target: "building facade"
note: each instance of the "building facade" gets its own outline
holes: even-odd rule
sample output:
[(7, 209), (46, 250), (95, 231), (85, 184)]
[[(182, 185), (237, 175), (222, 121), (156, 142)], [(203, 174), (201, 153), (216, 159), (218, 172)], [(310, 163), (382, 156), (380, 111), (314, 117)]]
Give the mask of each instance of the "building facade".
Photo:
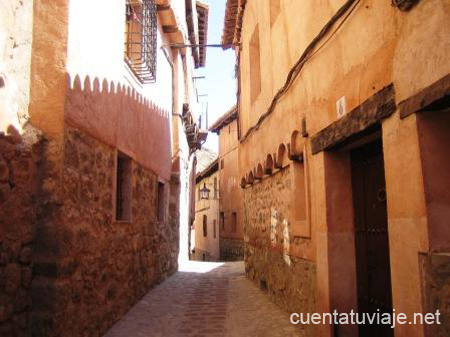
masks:
[(450, 287), (449, 269), (450, 233), (446, 220), (450, 214), (450, 182), (445, 176), (450, 169), (448, 157), (450, 146), (449, 90), (450, 84), (449, 3), (445, 1), (391, 1), (365, 0), (333, 1), (227, 0), (222, 44), (235, 49), (238, 60), (239, 76), (238, 108), (240, 184), (243, 188), (245, 263), (248, 276), (262, 286), (275, 301), (291, 312), (305, 313), (360, 312), (402, 312), (410, 319), (417, 313), (434, 313), (439, 309), (442, 324), (402, 324), (394, 327), (323, 324), (305, 327), (312, 336), (336, 336), (447, 336), (450, 332), (448, 303)]
[[(206, 138), (197, 125), (197, 97), (193, 75), (194, 69), (205, 65), (205, 48), (198, 46), (206, 43), (208, 7), (201, 2), (157, 0), (77, 1), (71, 0), (45, 1), (2, 1), (0, 9), (3, 24), (0, 28), (0, 88), (1, 125), (0, 144), (0, 334), (19, 336), (100, 336), (152, 287), (176, 271), (180, 260), (187, 260), (189, 227), (194, 218), (193, 209), (195, 166), (193, 153)], [(177, 47), (192, 44), (193, 48)]]
[(198, 166), (200, 171), (196, 175), (196, 190), (195, 213), (195, 220), (192, 231), (193, 243), (191, 253), (191, 260), (202, 261), (220, 261), (219, 240), (219, 199), (220, 201), (219, 188), (218, 159), (216, 154), (210, 161), (212, 152), (206, 149), (201, 151), (197, 154)]
[(220, 234), (220, 257), (221, 261), (238, 261), (244, 259), (243, 224), (242, 190), (240, 187), (240, 180), (238, 162), (238, 131), (237, 108), (233, 107), (213, 124), (209, 130), (219, 135), (219, 154), (220, 208), (219, 220)]

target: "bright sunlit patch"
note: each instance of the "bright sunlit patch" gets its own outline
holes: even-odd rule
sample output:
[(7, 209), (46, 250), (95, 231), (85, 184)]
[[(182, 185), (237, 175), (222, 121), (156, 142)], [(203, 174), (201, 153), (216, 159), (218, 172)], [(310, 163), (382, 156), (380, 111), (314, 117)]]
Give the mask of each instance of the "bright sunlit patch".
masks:
[(181, 272), (202, 273), (206, 273), (211, 272), (211, 271), (224, 265), (224, 263), (211, 262), (189, 261), (184, 261), (180, 263), (179, 270)]

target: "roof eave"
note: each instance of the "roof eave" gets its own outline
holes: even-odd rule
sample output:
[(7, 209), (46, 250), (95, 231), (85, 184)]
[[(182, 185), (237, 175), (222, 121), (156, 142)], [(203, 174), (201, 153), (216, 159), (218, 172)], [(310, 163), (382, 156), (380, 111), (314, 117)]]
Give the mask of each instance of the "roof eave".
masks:
[(216, 121), (209, 129), (210, 132), (213, 132), (219, 134), (221, 129), (223, 128), (232, 122), (237, 119), (237, 106), (235, 105), (227, 112)]

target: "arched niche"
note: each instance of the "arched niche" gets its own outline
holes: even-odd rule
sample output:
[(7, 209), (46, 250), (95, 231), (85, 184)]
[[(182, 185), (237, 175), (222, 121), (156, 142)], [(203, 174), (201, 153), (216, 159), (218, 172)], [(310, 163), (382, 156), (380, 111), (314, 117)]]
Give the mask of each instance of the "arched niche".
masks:
[(297, 156), (302, 154), (303, 150), (303, 143), (304, 141), (300, 131), (296, 130), (294, 130), (291, 135), (291, 143), (290, 141), (291, 147), (291, 154)]
[(279, 145), (276, 155), (275, 166), (275, 168), (280, 169), (286, 166), (288, 160), (287, 155), (287, 149), (286, 147), (283, 143)]
[(271, 154), (268, 154), (266, 158), (264, 172), (265, 170), (265, 174), (270, 175), (273, 173), (274, 166), (274, 162), (273, 157)]
[(240, 184), (241, 188), (245, 188), (247, 184), (246, 178), (244, 177), (242, 177), (241, 180)]
[(263, 166), (260, 164), (259, 163), (256, 169), (255, 175), (255, 179), (259, 180), (263, 178), (264, 174)]
[(249, 185), (253, 184), (255, 179), (254, 180), (254, 176), (253, 171), (250, 171), (247, 175), (247, 179), (246, 179), (248, 184), (251, 184)]

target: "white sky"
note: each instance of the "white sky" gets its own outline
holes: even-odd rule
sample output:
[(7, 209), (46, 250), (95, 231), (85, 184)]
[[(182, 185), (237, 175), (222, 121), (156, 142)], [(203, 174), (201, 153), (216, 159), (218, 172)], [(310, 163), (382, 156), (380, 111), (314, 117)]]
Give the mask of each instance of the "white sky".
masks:
[[(236, 102), (235, 56), (234, 50), (230, 49), (225, 51), (220, 48), (207, 48), (206, 61), (206, 67), (196, 71), (195, 76), (205, 76), (206, 78), (197, 80), (199, 95), (204, 94), (209, 95), (204, 97), (199, 97), (199, 101), (208, 100), (209, 104), (208, 117), (209, 126), (222, 115), (228, 111)], [(207, 0), (209, 7), (208, 34), (208, 44), (220, 44), (221, 40), (225, 10), (225, 4), (226, 0)], [(209, 133), (207, 142), (204, 146), (218, 152), (218, 140), (215, 134)]]

